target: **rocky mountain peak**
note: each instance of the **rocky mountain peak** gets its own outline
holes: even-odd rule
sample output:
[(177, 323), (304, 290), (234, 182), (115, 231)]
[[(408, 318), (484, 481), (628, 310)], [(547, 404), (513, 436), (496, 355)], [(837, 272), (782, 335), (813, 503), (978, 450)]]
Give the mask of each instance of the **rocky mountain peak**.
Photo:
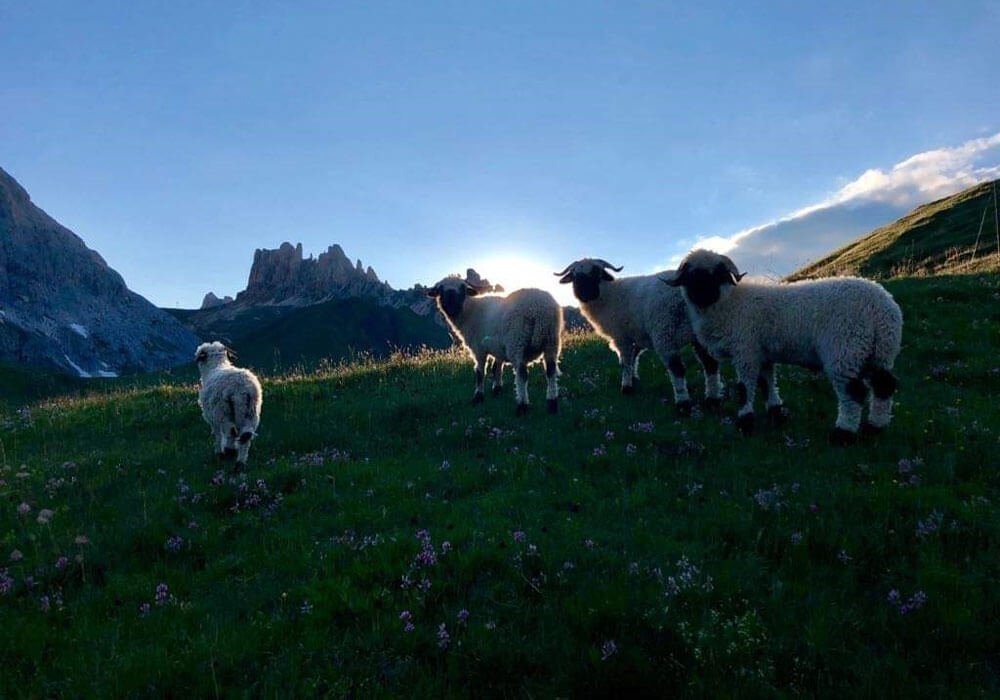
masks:
[(301, 243), (294, 246), (286, 241), (277, 249), (256, 249), (246, 289), (237, 295), (237, 302), (251, 304), (278, 304), (305, 305), (335, 298), (370, 296), (382, 300), (392, 292), (391, 288), (380, 280), (370, 266), (366, 271), (360, 259), (352, 264), (340, 244), (332, 245), (317, 257), (304, 257)]
[(89, 249), (81, 239), (32, 203), (25, 189), (0, 168), (0, 360), (52, 367), (81, 376), (98, 376), (166, 368), (190, 361), (198, 339), (169, 315), (128, 289), (121, 277), (94, 251)]
[(220, 306), (233, 302), (234, 298), (230, 296), (226, 296), (221, 299), (212, 292), (211, 291), (206, 294), (200, 307), (200, 309), (208, 309)]

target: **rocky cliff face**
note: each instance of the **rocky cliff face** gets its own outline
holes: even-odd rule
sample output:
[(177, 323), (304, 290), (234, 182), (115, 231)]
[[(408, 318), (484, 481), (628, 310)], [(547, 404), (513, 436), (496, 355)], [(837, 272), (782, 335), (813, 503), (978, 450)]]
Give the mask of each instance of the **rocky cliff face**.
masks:
[(337, 298), (370, 297), (385, 303), (394, 291), (386, 284), (381, 282), (372, 267), (365, 269), (360, 260), (353, 265), (340, 246), (335, 244), (316, 258), (304, 258), (301, 242), (295, 246), (285, 241), (278, 249), (256, 249), (246, 290), (237, 295), (236, 301), (242, 304), (277, 304), (301, 306)]
[(233, 297), (227, 295), (221, 299), (212, 292), (210, 290), (204, 297), (200, 309), (210, 309), (230, 303), (234, 301)]
[(32, 203), (28, 194), (9, 174), (0, 168), (0, 360), (50, 367), (80, 376), (110, 376), (122, 373), (160, 369), (190, 361), (198, 340), (176, 320), (127, 288), (121, 276), (107, 265), (100, 255), (86, 246), (82, 240)]

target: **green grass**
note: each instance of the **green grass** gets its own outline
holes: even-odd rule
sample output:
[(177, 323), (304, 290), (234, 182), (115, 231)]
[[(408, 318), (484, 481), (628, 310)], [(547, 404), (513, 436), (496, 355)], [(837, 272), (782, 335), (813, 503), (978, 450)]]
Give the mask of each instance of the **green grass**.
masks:
[(879, 228), (795, 273), (789, 279), (796, 279), (851, 274), (882, 279), (905, 276), (979, 273), (1000, 270), (1000, 237), (994, 212), (997, 181), (979, 184), (956, 194), (918, 207), (892, 224)]
[[(616, 361), (603, 343), (590, 336), (574, 338), (564, 352), (561, 413), (547, 416), (540, 368), (531, 370), (532, 413), (516, 419), (509, 374), (504, 396), (473, 408), (469, 361), (455, 352), (398, 357), (266, 381), (263, 420), (246, 475), (219, 474), (191, 382), (124, 387), (111, 394), (48, 400), (0, 420), (0, 565), (13, 582), (0, 599), (0, 697), (107, 696), (600, 696), (823, 697), (867, 696), (976, 697), (1000, 694), (1000, 540), (999, 411), (1000, 279), (994, 275), (906, 280), (889, 283), (906, 316), (896, 419), (882, 439), (842, 450), (826, 446), (836, 407), (823, 378), (788, 368), (780, 376), (792, 422), (742, 440), (730, 422), (711, 415), (675, 416), (662, 367), (646, 356), (640, 394), (620, 397)], [(921, 591), (927, 602), (904, 615), (887, 597), (894, 589), (905, 603)], [(427, 530), (437, 562), (419, 566), (420, 530)], [(438, 646), (442, 622), (451, 638), (447, 649)], [(162, 606), (154, 600), (160, 583), (167, 585)], [(409, 611), (414, 631), (405, 632), (402, 612)], [(37, 522), (42, 508), (54, 511), (48, 523)], [(700, 396), (700, 375), (688, 376)]]

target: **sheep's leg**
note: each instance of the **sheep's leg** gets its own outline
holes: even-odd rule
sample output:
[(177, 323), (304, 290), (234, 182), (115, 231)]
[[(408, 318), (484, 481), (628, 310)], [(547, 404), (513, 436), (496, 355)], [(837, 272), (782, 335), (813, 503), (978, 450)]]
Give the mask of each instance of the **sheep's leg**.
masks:
[(872, 391), (869, 400), (869, 414), (868, 419), (861, 428), (867, 433), (879, 433), (890, 423), (892, 415), (893, 395), (896, 389), (896, 379), (887, 369), (874, 369), (870, 381)]
[(515, 383), (515, 391), (517, 403), (516, 415), (523, 415), (527, 413), (529, 403), (527, 383), (528, 373), (527, 364), (522, 360), (514, 363)]
[(487, 359), (486, 355), (476, 356), (474, 369), (475, 381), (475, 389), (472, 404), (478, 404), (484, 402), (484, 369)]
[(492, 376), (492, 393), (495, 397), (501, 394), (503, 386), (503, 362), (494, 358), (491, 368)]
[(862, 413), (862, 409), (867, 397), (868, 390), (861, 378), (830, 374), (830, 379), (838, 399), (838, 414), (835, 427), (830, 436), (831, 444), (840, 446), (852, 444), (856, 440)]
[(628, 342), (621, 345), (620, 350), (621, 388), (621, 392), (626, 395), (634, 393), (635, 389), (636, 366), (638, 358), (637, 349), (633, 343)]
[(236, 451), (236, 467), (238, 471), (246, 468), (249, 450), (253, 437), (253, 432), (248, 431), (241, 434), (237, 442)]
[(216, 452), (217, 456), (222, 457), (226, 456), (227, 440), (228, 431), (227, 426), (223, 425), (215, 428), (214, 433), (216, 448)]
[(736, 368), (738, 381), (737, 387), (738, 401), (740, 405), (737, 420), (737, 427), (743, 435), (752, 435), (755, 426), (754, 405), (755, 395), (759, 373), (759, 366), (746, 362), (745, 364), (737, 364)]
[(558, 381), (558, 372), (557, 357), (553, 354), (546, 354), (543, 359), (547, 383), (546, 395), (548, 412), (554, 414), (558, 412), (558, 398), (559, 394)]
[(676, 352), (669, 354), (667, 362), (668, 373), (672, 384), (674, 399), (677, 410), (683, 414), (689, 413), (691, 408), (691, 402), (686, 381), (686, 368), (680, 354)]
[(773, 425), (779, 426), (787, 422), (789, 415), (778, 392), (775, 367), (773, 363), (765, 363), (761, 368), (759, 378), (760, 390), (767, 395), (766, 404), (768, 418)]
[(705, 407), (709, 409), (716, 409), (721, 408), (724, 384), (721, 379), (719, 362), (709, 353), (705, 347), (695, 340), (692, 344), (696, 358), (703, 368), (705, 387)]

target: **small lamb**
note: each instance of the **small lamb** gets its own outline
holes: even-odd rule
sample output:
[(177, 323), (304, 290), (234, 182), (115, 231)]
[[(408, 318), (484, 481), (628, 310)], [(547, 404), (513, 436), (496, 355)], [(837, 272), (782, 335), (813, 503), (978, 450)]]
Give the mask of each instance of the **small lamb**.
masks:
[(217, 453), (220, 457), (236, 456), (238, 469), (245, 468), (251, 443), (256, 434), (262, 406), (262, 390), (258, 378), (249, 370), (235, 367), (230, 362), (236, 358), (232, 350), (219, 341), (201, 344), (196, 351), (196, 361), (201, 377), (201, 384), (198, 399), (204, 418), (211, 428), (216, 441)]
[(504, 363), (513, 364), (518, 415), (526, 414), (528, 408), (527, 369), (529, 363), (541, 358), (544, 364), (547, 381), (547, 406), (550, 413), (558, 412), (558, 361), (561, 351), (561, 338), (563, 327), (562, 309), (550, 293), (537, 289), (520, 289), (506, 296), (483, 295), (481, 290), (458, 277), (447, 277), (428, 290), (426, 295), (435, 299), (449, 325), (460, 338), (475, 362), (475, 388), (473, 404), (483, 402), (483, 385), (487, 359), (492, 356), (493, 394), (498, 395), (502, 387), (502, 370)]
[(835, 446), (855, 442), (860, 425), (863, 405), (868, 398), (869, 413), (864, 432), (879, 432), (889, 424), (896, 381), (891, 371), (901, 346), (903, 316), (899, 307), (885, 288), (869, 280), (850, 277), (822, 279), (781, 284), (750, 280), (744, 282), (731, 258), (706, 250), (696, 250), (687, 255), (674, 275), (661, 278), (670, 286), (681, 286), (694, 330), (700, 342), (716, 357), (731, 358), (739, 380), (738, 388), (740, 404), (738, 426), (746, 435), (752, 432), (754, 423), (753, 402), (758, 380), (767, 395), (768, 415), (779, 420), (785, 415), (774, 377), (774, 363), (785, 363), (821, 370), (827, 375), (838, 397), (838, 416), (830, 440)]
[(556, 275), (562, 284), (572, 283), (575, 297), (580, 301), (580, 310), (600, 336), (605, 338), (620, 360), (622, 394), (632, 394), (638, 377), (639, 356), (651, 347), (669, 371), (676, 408), (683, 413), (690, 411), (691, 403), (685, 376), (686, 369), (681, 357), (681, 350), (690, 343), (705, 375), (705, 406), (720, 407), (723, 387), (719, 371), (719, 363), (698, 343), (686, 314), (685, 304), (680, 291), (663, 286), (656, 275), (634, 276), (615, 278), (606, 270), (621, 271), (622, 267), (616, 267), (601, 259), (586, 258), (572, 263)]

